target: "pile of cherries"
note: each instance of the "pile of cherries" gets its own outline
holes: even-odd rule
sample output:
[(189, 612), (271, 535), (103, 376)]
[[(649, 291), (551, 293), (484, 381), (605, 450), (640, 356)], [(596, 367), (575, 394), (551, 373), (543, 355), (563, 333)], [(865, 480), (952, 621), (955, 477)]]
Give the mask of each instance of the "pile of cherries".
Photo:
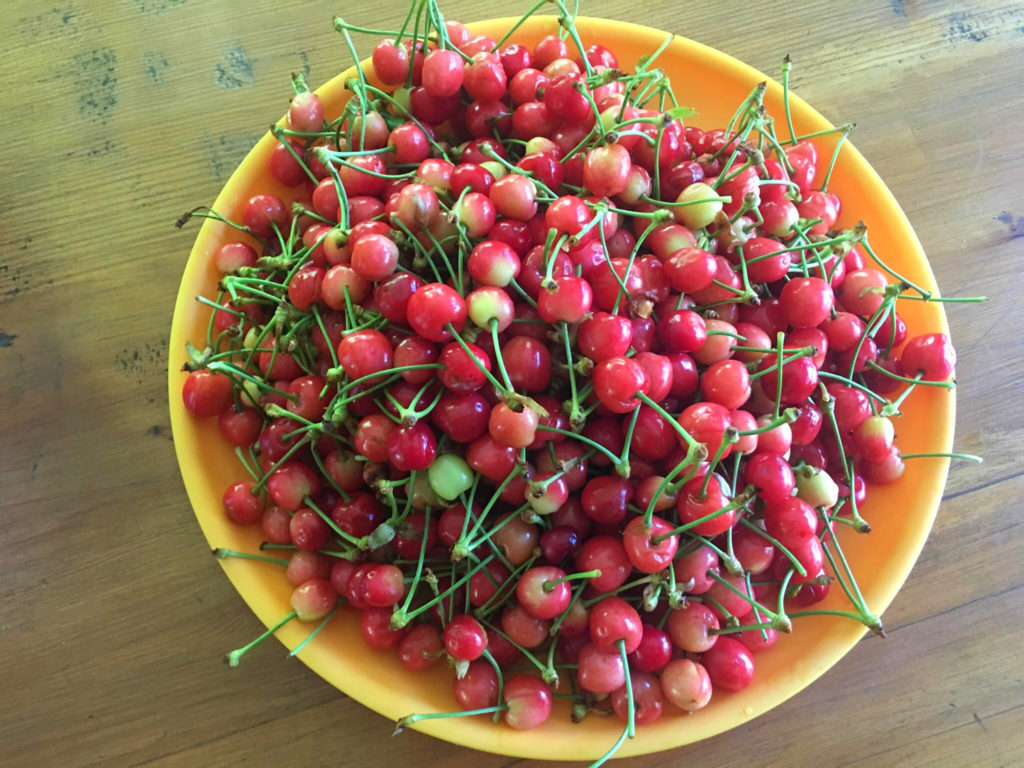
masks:
[[(846, 615), (881, 633), (845, 561), (836, 527), (870, 530), (859, 511), (869, 485), (896, 481), (904, 469), (892, 419), (915, 386), (949, 386), (956, 354), (945, 334), (911, 336), (896, 309), (899, 299), (934, 300), (875, 256), (864, 227), (838, 228), (841, 200), (826, 187), (847, 127), (815, 137), (837, 144), (827, 163), (812, 140), (776, 128), (756, 87), (726, 127), (706, 131), (687, 125), (653, 53), (629, 72), (604, 45), (583, 46), (563, 5), (561, 31), (529, 46), (472, 35), (460, 22), (444, 21), (433, 0), (415, 0), (404, 34), (392, 33), (373, 49), (373, 70), (347, 81), (352, 97), (336, 115), (296, 76), (294, 97), (268, 164), (276, 185), (247, 199), (236, 222), (206, 208), (193, 211), (244, 233), (210, 255), (221, 278), (203, 350), (190, 345), (183, 401), (196, 418), (214, 418), (251, 477), (225, 489), (224, 512), (237, 525), (261, 525), (266, 549), (288, 557), (217, 550), (217, 555), (277, 562), (295, 587), (289, 619), (318, 623), (310, 639), (341, 609), (356, 612), (368, 645), (394, 651), (409, 670), (450, 663), (460, 714), (491, 714), (520, 730), (544, 723), (556, 697), (571, 699), (573, 718), (610, 710), (627, 724), (616, 747), (640, 724), (706, 707), (714, 692), (738, 691), (751, 684), (758, 654), (766, 651), (839, 582), (853, 603)], [(350, 25), (334, 20), (351, 49)], [(232, 665), (259, 640), (228, 655)], [(452, 715), (426, 712), (401, 722)]]

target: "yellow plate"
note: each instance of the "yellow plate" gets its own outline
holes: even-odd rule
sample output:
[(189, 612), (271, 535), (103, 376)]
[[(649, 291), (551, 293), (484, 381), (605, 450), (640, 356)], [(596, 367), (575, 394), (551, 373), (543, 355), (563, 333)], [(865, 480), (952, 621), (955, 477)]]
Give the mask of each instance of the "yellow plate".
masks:
[[(210, 311), (194, 300), (195, 295), (214, 295), (217, 278), (210, 258), (220, 244), (239, 235), (222, 224), (206, 220), (193, 247), (178, 293), (171, 333), (169, 388), (171, 422), (180, 468), (195, 514), (210, 545), (255, 552), (261, 540), (259, 525), (241, 528), (228, 522), (219, 503), (225, 486), (244, 477), (244, 471), (220, 436), (215, 419), (193, 420), (182, 407), (184, 343), (203, 339)], [(783, 637), (774, 649), (758, 656), (755, 682), (742, 693), (716, 693), (708, 708), (692, 715), (666, 714), (624, 744), (618, 756), (642, 754), (681, 746), (736, 727), (783, 702), (828, 670), (863, 636), (863, 626), (842, 618), (814, 617), (797, 620), (793, 635)], [(945, 458), (911, 461), (897, 484), (871, 489), (865, 512), (875, 531), (864, 537), (844, 530), (844, 545), (869, 606), (878, 614), (885, 610), (908, 575), (926, 539), (939, 504), (948, 468)], [(326, 681), (391, 720), (413, 712), (450, 711), (458, 708), (451, 694), (451, 674), (443, 665), (419, 675), (404, 670), (393, 653), (372, 650), (362, 642), (355, 614), (343, 610), (299, 657)], [(541, 729), (522, 733), (490, 722), (490, 718), (463, 718), (425, 721), (414, 727), (433, 736), (473, 748), (512, 756), (541, 759), (586, 760), (601, 756), (622, 729), (616, 718), (591, 717), (572, 725), (564, 702)], [(875, 252), (914, 282), (935, 292), (935, 280), (919, 241), (892, 194), (860, 153), (846, 142), (829, 186), (844, 201), (840, 225), (866, 221)], [(762, 73), (718, 51), (687, 39), (675, 38), (656, 62), (671, 78), (678, 101), (700, 113), (689, 122), (708, 129), (723, 127), (754, 84), (767, 79)], [(955, 403), (953, 392), (922, 386), (905, 402), (905, 416), (897, 421), (898, 441), (904, 452), (948, 451), (952, 443)], [(289, 611), (290, 586), (277, 566), (230, 559), (221, 563), (234, 586), (265, 625), (271, 625)], [(666, 32), (624, 22), (580, 17), (577, 23), (584, 45), (600, 42), (613, 50), (626, 70), (663, 43)], [(292, 196), (269, 176), (267, 162), (276, 140), (268, 133), (253, 149), (226, 184), (215, 204), (216, 210), (237, 220), (245, 200), (255, 192), (272, 191), (289, 200)], [(907, 301), (899, 307), (912, 334), (949, 331), (941, 304)], [(820, 114), (794, 95), (790, 104), (796, 132), (804, 134), (832, 127)], [(523, 24), (510, 41), (530, 46), (557, 29), (554, 17), (536, 17)], [(348, 95), (342, 84), (356, 72), (350, 68), (318, 90), (330, 116), (338, 115)], [(496, 19), (468, 25), (473, 32), (499, 38), (515, 19)], [(289, 649), (301, 642), (312, 627), (292, 622), (277, 633)], [(771, 114), (783, 118), (781, 86), (770, 79), (764, 102)], [(824, 608), (845, 608), (842, 591), (833, 587)], [(823, 163), (829, 158), (833, 139), (826, 137), (819, 142)], [(245, 663), (278, 663), (253, 657)]]

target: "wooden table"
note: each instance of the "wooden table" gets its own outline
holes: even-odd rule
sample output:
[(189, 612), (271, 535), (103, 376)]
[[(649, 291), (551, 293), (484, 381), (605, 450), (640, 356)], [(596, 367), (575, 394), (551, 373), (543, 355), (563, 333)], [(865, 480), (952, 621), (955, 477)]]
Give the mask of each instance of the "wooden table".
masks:
[[(294, 765), (510, 766), (520, 761), (463, 750), (412, 732), (392, 740), (392, 726), (267, 645), (239, 671), (220, 664), (220, 653), (255, 633), (259, 624), (205, 552), (174, 461), (166, 404), (166, 352), (172, 302), (193, 234), (171, 226), (181, 211), (212, 199), (245, 152), (288, 102), (287, 72), (302, 71), (317, 85), (348, 64), (341, 40), (329, 27), (334, 4), (144, 0), (40, 2), (9, 0), (0, 11), (8, 51), (0, 60), (6, 118), (0, 197), (0, 488), (0, 742), (5, 766)], [(988, 305), (951, 309), (950, 320), (961, 361), (957, 447), (986, 456), (985, 465), (954, 465), (935, 531), (907, 584), (885, 616), (889, 640), (868, 639), (808, 690), (742, 729), (676, 752), (623, 761), (622, 766), (858, 765), (1024, 765), (1024, 586), (1020, 399), (1024, 362), (1020, 268), (1024, 254), (1024, 89), (1024, 8), (1021, 4), (920, 2), (690, 3), (590, 1), (584, 12), (639, 21), (696, 38), (773, 73), (785, 52), (796, 59), (795, 89), (834, 121), (857, 120), (854, 140), (890, 185), (915, 225), (946, 295), (988, 295)], [(354, 0), (344, 8), (348, 19), (387, 28), (400, 20), (398, 5)], [(499, 0), (467, 0), (459, 13), (464, 21), (512, 12)]]

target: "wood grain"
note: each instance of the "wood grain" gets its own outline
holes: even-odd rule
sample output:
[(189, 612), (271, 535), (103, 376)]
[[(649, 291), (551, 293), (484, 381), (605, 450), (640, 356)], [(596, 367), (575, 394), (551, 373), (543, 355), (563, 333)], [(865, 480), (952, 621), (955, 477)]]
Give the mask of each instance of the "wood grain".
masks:
[[(0, 8), (7, 49), (0, 63), (6, 121), (0, 192), (0, 578), (0, 738), (5, 766), (405, 765), (504, 766), (526, 763), (462, 749), (413, 733), (390, 739), (391, 724), (335, 691), (270, 642), (237, 671), (219, 664), (220, 654), (257, 631), (258, 623), (205, 552), (173, 460), (166, 405), (166, 351), (172, 301), (193, 234), (171, 227), (182, 210), (210, 200), (253, 142), (286, 107), (288, 71), (302, 71), (317, 85), (350, 63), (328, 20), (338, 4), (204, 3), (197, 0), (69, 0), (58, 5), (10, 0)], [(954, 466), (939, 519), (918, 565), (886, 617), (889, 640), (868, 639), (807, 691), (740, 730), (682, 750), (623, 761), (630, 768), (692, 764), (808, 766), (1008, 766), (1024, 764), (1024, 575), (1019, 496), (1024, 490), (1020, 412), (1024, 360), (1020, 268), (1024, 254), (1024, 133), (1024, 7), (1020, 3), (809, 0), (784, 7), (762, 0), (709, 4), (592, 0), (585, 13), (634, 20), (707, 42), (770, 73), (787, 52), (797, 61), (794, 87), (831, 120), (858, 122), (853, 139), (893, 189), (915, 226), (946, 294), (987, 294), (988, 305), (951, 309), (950, 320), (961, 359), (957, 446), (986, 456), (984, 466)], [(400, 7), (354, 0), (343, 7), (349, 20), (386, 27), (399, 22)], [(498, 0), (467, 0), (457, 6), (464, 21), (514, 12)]]

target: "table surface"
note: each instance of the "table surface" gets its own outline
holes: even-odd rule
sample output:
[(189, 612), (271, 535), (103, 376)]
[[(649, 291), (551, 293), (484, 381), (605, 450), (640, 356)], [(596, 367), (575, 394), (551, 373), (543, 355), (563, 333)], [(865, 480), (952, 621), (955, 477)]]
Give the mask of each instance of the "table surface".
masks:
[[(243, 154), (287, 105), (289, 71), (303, 71), (317, 85), (349, 64), (329, 21), (338, 4), (148, 0), (6, 2), (0, 10), (8, 51), (0, 62), (8, 129), (0, 154), (5, 182), (0, 189), (0, 485), (0, 737), (6, 765), (310, 765), (505, 766), (523, 762), (457, 748), (413, 732), (391, 739), (391, 724), (335, 690), (268, 643), (236, 670), (219, 663), (221, 654), (261, 628), (213, 560), (191, 513), (174, 457), (166, 405), (166, 359), (172, 299), (195, 231), (176, 232), (171, 224), (183, 210), (212, 200)], [(622, 761), (622, 767), (696, 765), (1019, 765), (1024, 763), (1024, 592), (1022, 519), (1014, 497), (1024, 491), (1020, 386), (1024, 372), (1019, 267), (1024, 256), (1024, 89), (1024, 5), (982, 1), (958, 11), (953, 3), (902, 0), (706, 3), (590, 1), (584, 13), (639, 21), (702, 41), (772, 73), (785, 52), (795, 57), (794, 88), (834, 122), (857, 121), (853, 140), (902, 201), (947, 295), (988, 295), (987, 305), (950, 308), (950, 323), (960, 356), (957, 449), (985, 455), (983, 466), (955, 464), (933, 534), (909, 580), (885, 616), (889, 639), (867, 638), (811, 688), (743, 728), (685, 749)], [(397, 24), (400, 7), (354, 0), (344, 7), (348, 20), (384, 27)], [(467, 21), (511, 12), (496, 0), (464, 0), (460, 14)]]

